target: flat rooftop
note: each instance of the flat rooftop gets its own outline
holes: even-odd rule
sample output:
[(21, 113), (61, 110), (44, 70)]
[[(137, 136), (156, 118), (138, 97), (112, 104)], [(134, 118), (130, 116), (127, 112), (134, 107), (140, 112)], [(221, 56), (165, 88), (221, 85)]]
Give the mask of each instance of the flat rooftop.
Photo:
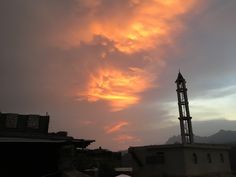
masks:
[(222, 144), (205, 144), (199, 143), (195, 143), (193, 144), (171, 144), (155, 145), (140, 146), (132, 147), (128, 148), (130, 149), (134, 148), (137, 149), (141, 149), (143, 148), (152, 150), (150, 149), (170, 149), (187, 148), (192, 148), (196, 149), (194, 148), (203, 149), (230, 149), (230, 146)]

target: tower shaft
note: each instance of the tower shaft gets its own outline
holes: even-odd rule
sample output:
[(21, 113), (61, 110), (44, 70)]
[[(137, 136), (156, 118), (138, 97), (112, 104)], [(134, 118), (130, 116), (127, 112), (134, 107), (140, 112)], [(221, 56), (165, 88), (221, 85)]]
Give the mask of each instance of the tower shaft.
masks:
[(192, 117), (190, 115), (188, 99), (187, 93), (186, 82), (181, 73), (180, 74), (179, 72), (178, 77), (175, 83), (177, 84), (177, 96), (178, 100), (179, 116), (181, 133), (182, 143), (185, 144), (192, 144), (194, 141), (193, 136), (192, 125), (191, 121)]

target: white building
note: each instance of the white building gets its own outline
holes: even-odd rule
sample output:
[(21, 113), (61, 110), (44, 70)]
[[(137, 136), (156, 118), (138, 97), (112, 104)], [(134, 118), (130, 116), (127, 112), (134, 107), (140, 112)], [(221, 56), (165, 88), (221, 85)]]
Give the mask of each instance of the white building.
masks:
[(231, 176), (231, 172), (229, 158), (229, 147), (227, 146), (214, 145), (202, 144), (174, 144), (172, 145), (154, 145), (138, 147), (130, 147), (129, 152), (132, 157), (133, 177), (178, 177), (201, 176), (210, 176), (214, 177), (221, 176)]

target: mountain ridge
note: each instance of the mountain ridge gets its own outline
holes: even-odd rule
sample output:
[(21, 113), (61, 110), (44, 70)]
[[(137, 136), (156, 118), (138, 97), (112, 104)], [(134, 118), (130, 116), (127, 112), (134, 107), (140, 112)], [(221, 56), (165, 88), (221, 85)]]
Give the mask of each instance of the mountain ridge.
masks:
[[(216, 133), (212, 135), (208, 136), (202, 136), (194, 135), (194, 142), (196, 143), (200, 143), (217, 144), (232, 144), (236, 143), (236, 131), (229, 130), (225, 130), (221, 129)], [(166, 142), (165, 144), (168, 144), (181, 143), (181, 137), (180, 135), (170, 137)]]

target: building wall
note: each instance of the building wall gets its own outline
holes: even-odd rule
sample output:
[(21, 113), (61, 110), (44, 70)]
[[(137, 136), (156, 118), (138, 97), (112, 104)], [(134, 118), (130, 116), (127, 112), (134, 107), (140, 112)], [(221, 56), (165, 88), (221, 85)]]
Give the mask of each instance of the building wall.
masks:
[[(145, 147), (141, 148), (133, 149), (133, 152), (141, 162), (142, 166), (138, 165), (138, 164), (134, 159), (133, 162), (133, 166), (132, 164), (133, 170), (133, 176), (136, 177), (156, 177), (161, 176), (182, 175), (184, 172), (184, 159), (182, 158), (184, 154), (183, 150), (176, 151), (175, 149), (165, 149), (153, 147)], [(160, 158), (157, 157), (159, 153), (163, 153), (164, 157), (164, 161), (160, 163)], [(152, 164), (148, 158), (152, 158), (153, 157), (153, 162)], [(155, 160), (154, 156), (157, 156), (156, 159), (158, 160)]]
[[(200, 149), (196, 148), (194, 149), (190, 148), (192, 149), (185, 149), (184, 152), (184, 156), (186, 167), (186, 175), (198, 175), (209, 174), (220, 173), (224, 174), (229, 173), (231, 172), (230, 167), (229, 156), (228, 151), (227, 151), (223, 149)], [(197, 158), (197, 162), (194, 162), (194, 159), (193, 154), (195, 154)]]
[(229, 155), (230, 153), (229, 157), (231, 166), (232, 173), (236, 175), (236, 145), (232, 145), (230, 151)]
[[(149, 146), (129, 148), (129, 152), (132, 156), (133, 166), (133, 177), (150, 177), (167, 176), (171, 177), (180, 176), (201, 176), (208, 175), (212, 176), (231, 173), (230, 166), (229, 158), (228, 149), (224, 147), (204, 145), (200, 146), (190, 145), (184, 146), (186, 145), (175, 145)], [(157, 156), (162, 153), (164, 161), (160, 162), (160, 157)]]
[(49, 117), (50, 116), (31, 115), (24, 115), (9, 113), (0, 113), (0, 131), (6, 133), (35, 133), (46, 134), (48, 133)]

